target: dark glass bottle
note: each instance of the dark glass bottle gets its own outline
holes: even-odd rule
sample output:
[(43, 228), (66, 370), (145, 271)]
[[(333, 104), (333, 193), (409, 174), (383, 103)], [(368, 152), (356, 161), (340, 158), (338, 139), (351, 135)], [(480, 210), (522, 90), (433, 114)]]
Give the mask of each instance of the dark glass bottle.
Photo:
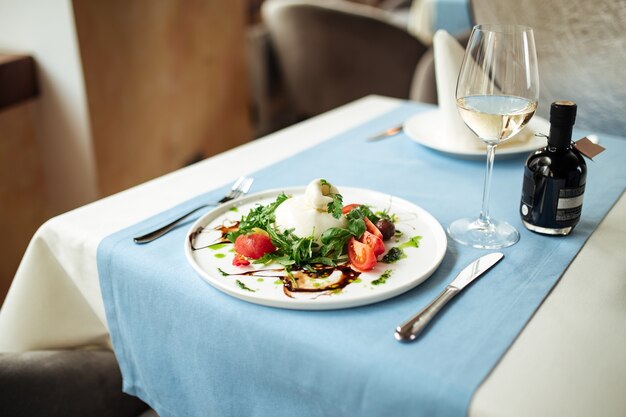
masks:
[(587, 168), (583, 157), (572, 145), (571, 139), (573, 126), (575, 121), (577, 105), (570, 101), (558, 101), (551, 104), (550, 113), (550, 133), (547, 146), (530, 154), (525, 165), (520, 211), (523, 223), (529, 230), (542, 234), (553, 235), (566, 235), (570, 233), (579, 221), (581, 215)]

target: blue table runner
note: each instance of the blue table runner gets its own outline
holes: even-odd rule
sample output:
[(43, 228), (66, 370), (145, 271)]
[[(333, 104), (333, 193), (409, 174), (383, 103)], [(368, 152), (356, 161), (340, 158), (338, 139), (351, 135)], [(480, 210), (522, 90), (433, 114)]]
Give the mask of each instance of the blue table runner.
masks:
[[(255, 305), (227, 296), (204, 282), (187, 263), (183, 250), (184, 237), (193, 220), (153, 243), (139, 247), (130, 239), (201, 203), (221, 197), (229, 187), (214, 190), (103, 239), (97, 253), (100, 283), (113, 345), (124, 379), (124, 390), (147, 401), (162, 417), (237, 416), (464, 416), (476, 388), (495, 366), (595, 228), (624, 190), (626, 170), (622, 155), (626, 154), (626, 141), (603, 134), (599, 138), (609, 150), (588, 164), (588, 179), (581, 222), (567, 238), (539, 236), (524, 229), (517, 213), (521, 191), (524, 157), (496, 160), (492, 190), (491, 215), (511, 222), (521, 233), (520, 243), (503, 250), (506, 258), (487, 275), (455, 299), (415, 344), (399, 344), (393, 337), (393, 328), (431, 301), (465, 265), (486, 252), (449, 242), (445, 259), (433, 276), (408, 293), (380, 303), (352, 309), (319, 312), (285, 310)], [(452, 158), (415, 144), (403, 135), (369, 144), (365, 138), (432, 107), (408, 102), (394, 110), (254, 174), (254, 191), (307, 184), (312, 178), (323, 177), (336, 184), (384, 191), (414, 202), (432, 213), (444, 227), (456, 218), (479, 214), (485, 161), (469, 161)]]

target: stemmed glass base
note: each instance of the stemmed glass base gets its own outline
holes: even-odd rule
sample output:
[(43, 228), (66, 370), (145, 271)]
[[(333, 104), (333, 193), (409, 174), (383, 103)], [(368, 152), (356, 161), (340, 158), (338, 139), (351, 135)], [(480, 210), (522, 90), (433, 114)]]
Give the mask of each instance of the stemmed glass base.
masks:
[(483, 249), (497, 249), (507, 247), (513, 245), (518, 242), (520, 236), (516, 228), (504, 221), (500, 221), (492, 219), (485, 221), (475, 218), (463, 218), (452, 222), (448, 228), (448, 232), (451, 238), (462, 244)]

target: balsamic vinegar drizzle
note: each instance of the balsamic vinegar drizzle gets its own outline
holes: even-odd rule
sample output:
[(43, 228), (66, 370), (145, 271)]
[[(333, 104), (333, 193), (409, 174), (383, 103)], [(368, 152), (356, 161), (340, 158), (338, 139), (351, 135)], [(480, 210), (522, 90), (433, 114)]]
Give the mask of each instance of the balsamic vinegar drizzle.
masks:
[(221, 237), (215, 241), (207, 245), (200, 247), (195, 247), (194, 243), (196, 238), (205, 231), (205, 227), (199, 227), (189, 235), (189, 241), (192, 251), (196, 251), (201, 249), (205, 249), (218, 244), (231, 243), (226, 237), (228, 233), (238, 231), (239, 222), (229, 222), (227, 225), (226, 222), (220, 226), (216, 227), (212, 230), (218, 231), (221, 233)]
[[(313, 266), (313, 270), (306, 270), (302, 268), (295, 268), (288, 272), (285, 268), (271, 268), (230, 273), (220, 270), (221, 276), (249, 276), (264, 277), (280, 279), (283, 283), (283, 291), (289, 298), (294, 298), (294, 293), (321, 293), (333, 291), (339, 291), (357, 279), (361, 273), (351, 268), (346, 264), (331, 266), (317, 264)], [(336, 272), (339, 272), (339, 277), (323, 284), (318, 281), (320, 280), (330, 278), (333, 274), (337, 276)]]

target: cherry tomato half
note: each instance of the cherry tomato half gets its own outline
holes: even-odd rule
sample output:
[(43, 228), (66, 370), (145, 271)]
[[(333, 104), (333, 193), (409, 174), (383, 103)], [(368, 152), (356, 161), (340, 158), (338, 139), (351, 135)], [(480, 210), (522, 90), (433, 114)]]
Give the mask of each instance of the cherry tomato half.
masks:
[(257, 232), (245, 235), (239, 235), (235, 241), (234, 248), (236, 253), (250, 259), (260, 259), (264, 254), (273, 252), (277, 249), (272, 243), (269, 237), (265, 234)]
[(245, 266), (250, 265), (250, 263), (244, 256), (237, 253), (235, 253), (235, 254), (232, 261), (232, 265), (237, 266)]
[(380, 255), (385, 252), (385, 247), (382, 239), (374, 234), (369, 232), (370, 231), (365, 231), (362, 236), (359, 240), (360, 242), (365, 244), (373, 250), (376, 257)]
[(365, 272), (373, 268), (377, 262), (374, 250), (367, 245), (351, 237), (348, 242), (348, 255), (352, 268), (361, 272)]
[(360, 204), (350, 204), (348, 205), (347, 205), (342, 208), (342, 214), (345, 215), (346, 215), (355, 208), (360, 206)]
[(369, 218), (365, 217), (363, 219), (365, 222), (367, 231), (375, 235), (381, 239), (381, 241), (383, 240), (383, 236), (381, 232), (376, 226), (376, 225), (369, 220)]

